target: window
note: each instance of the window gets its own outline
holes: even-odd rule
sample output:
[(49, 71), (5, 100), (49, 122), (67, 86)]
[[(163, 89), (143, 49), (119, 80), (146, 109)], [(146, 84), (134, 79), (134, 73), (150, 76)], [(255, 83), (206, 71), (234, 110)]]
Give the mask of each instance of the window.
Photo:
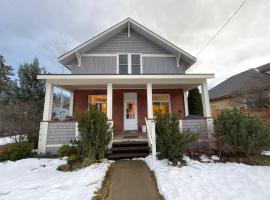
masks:
[(128, 74), (128, 55), (121, 54), (120, 56), (119, 54), (119, 74)]
[(140, 59), (141, 61), (140, 56), (139, 54), (132, 54), (131, 57), (131, 64), (132, 74), (138, 74), (142, 73), (140, 71)]
[(168, 94), (154, 94), (152, 98), (153, 104), (153, 114), (155, 118), (157, 114), (159, 112), (161, 112), (163, 114), (170, 113), (170, 99)]
[(107, 109), (107, 96), (105, 95), (89, 95), (88, 98), (88, 103), (89, 107), (91, 106), (95, 106), (98, 110), (104, 113), (106, 113)]
[(139, 54), (132, 54), (128, 53), (130, 54), (119, 54), (118, 61), (118, 73), (121, 74), (141, 74), (142, 69), (141, 64), (141, 55)]

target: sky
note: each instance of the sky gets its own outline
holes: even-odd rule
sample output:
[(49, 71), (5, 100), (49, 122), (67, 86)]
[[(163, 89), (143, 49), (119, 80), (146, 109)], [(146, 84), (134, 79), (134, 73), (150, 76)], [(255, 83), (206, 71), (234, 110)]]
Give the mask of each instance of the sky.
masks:
[[(38, 57), (42, 66), (52, 73), (63, 73), (63, 68), (57, 61), (57, 57), (64, 51), (72, 48), (128, 17), (133, 19), (193, 55), (211, 38), (222, 25), (239, 6), (243, 0), (136, 0), (75, 0), (45, 0), (41, 1), (33, 0), (1, 0), (0, 7), (0, 52), (6, 60), (7, 64), (12, 65), (16, 71), (23, 62), (31, 62), (34, 57)], [(215, 73), (215, 79), (207, 81), (210, 88), (233, 75), (253, 67), (257, 67), (270, 61), (270, 0), (249, 0), (222, 31), (197, 57), (198, 62), (191, 67), (188, 73)]]

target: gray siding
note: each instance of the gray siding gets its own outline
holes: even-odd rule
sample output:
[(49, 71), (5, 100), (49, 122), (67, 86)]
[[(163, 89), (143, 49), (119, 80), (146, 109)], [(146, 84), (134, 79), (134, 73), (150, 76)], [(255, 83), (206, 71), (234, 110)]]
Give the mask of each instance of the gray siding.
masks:
[[(157, 54), (166, 54), (171, 55), (171, 53), (166, 50), (143, 36), (135, 32), (132, 32), (130, 37), (128, 37), (127, 33), (128, 32), (124, 31), (113, 37), (104, 43), (94, 48), (85, 54), (105, 54), (128, 53)], [(81, 66), (79, 67), (76, 59), (72, 61), (69, 65), (73, 66), (71, 72), (73, 74), (116, 74), (117, 62), (117, 57), (112, 55), (113, 56), (81, 56)], [(183, 74), (185, 70), (185, 63), (181, 63), (179, 68), (177, 66), (175, 57), (142, 57), (143, 69), (143, 73), (148, 74)], [(135, 72), (138, 73), (139, 69), (135, 69)]]
[(89, 53), (117, 53), (121, 52), (132, 53), (146, 53), (165, 54), (170, 54), (170, 52), (151, 41), (143, 36), (131, 30), (131, 34), (129, 38), (126, 30), (113, 37), (104, 43), (96, 47), (88, 52)]
[(184, 119), (183, 121), (182, 119), (183, 132), (185, 133), (189, 130), (194, 133), (198, 135), (198, 142), (189, 145), (190, 150), (198, 152), (202, 152), (205, 153), (209, 151), (210, 140), (209, 139), (207, 125), (207, 119)]
[(101, 56), (95, 57), (83, 56), (81, 59), (81, 66), (79, 67), (78, 68), (77, 61), (73, 63), (72, 68), (72, 74), (116, 74), (116, 56), (111, 56), (99, 57)]
[[(54, 123), (49, 123), (48, 129), (47, 140), (47, 145), (53, 145), (66, 144), (70, 143), (70, 140), (74, 140), (75, 138), (76, 126), (75, 122), (52, 122)], [(50, 149), (54, 148), (58, 149), (55, 147), (47, 147), (47, 151), (51, 152), (50, 151)]]
[(144, 57), (143, 60), (143, 73), (148, 74), (183, 74), (185, 71), (185, 69), (183, 65), (180, 65), (178, 68), (177, 66), (175, 57)]

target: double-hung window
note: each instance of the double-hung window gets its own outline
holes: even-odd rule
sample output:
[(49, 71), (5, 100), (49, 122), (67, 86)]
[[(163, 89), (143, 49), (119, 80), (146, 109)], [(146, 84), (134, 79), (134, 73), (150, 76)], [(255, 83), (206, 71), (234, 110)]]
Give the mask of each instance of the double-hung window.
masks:
[(128, 53), (130, 54), (119, 54), (118, 61), (118, 73), (121, 74), (141, 74), (141, 55), (139, 54), (132, 54)]
[(165, 114), (170, 113), (170, 98), (169, 94), (153, 94), (152, 98), (153, 104), (153, 113), (154, 117), (156, 117), (158, 112), (163, 113), (161, 114)]
[(141, 72), (141, 63), (140, 63), (141, 61), (140, 54), (131, 54), (131, 73), (134, 74), (140, 74)]
[(120, 54), (119, 57), (119, 74), (128, 74), (128, 54)]

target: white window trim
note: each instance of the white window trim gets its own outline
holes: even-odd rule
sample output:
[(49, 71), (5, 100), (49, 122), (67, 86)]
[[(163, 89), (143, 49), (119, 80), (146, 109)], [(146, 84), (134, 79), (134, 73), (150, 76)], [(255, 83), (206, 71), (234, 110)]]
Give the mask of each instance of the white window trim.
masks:
[(171, 115), (171, 99), (170, 94), (152, 94), (152, 96), (160, 96), (161, 95), (168, 96), (168, 100), (161, 100), (155, 101), (157, 100), (152, 100), (152, 103), (157, 102), (168, 102), (169, 104), (169, 112)]
[[(89, 97), (92, 96), (106, 96), (107, 99), (107, 94), (101, 94), (95, 95), (97, 94), (90, 94), (92, 95), (88, 95), (87, 104), (88, 102), (88, 111), (89, 109), (89, 105), (90, 101), (89, 103)], [(101, 101), (100, 101), (97, 101), (97, 103), (105, 103)], [(107, 105), (107, 101), (105, 101), (106, 105)]]
[(117, 56), (117, 60), (116, 65), (117, 63), (116, 69), (116, 73), (119, 74), (119, 56), (122, 55), (127, 55), (128, 59), (128, 74), (132, 74), (132, 69), (131, 56), (134, 55), (139, 55), (140, 57), (140, 74), (143, 74), (143, 67), (142, 60), (143, 62), (142, 58), (142, 56), (143, 58), (142, 53), (118, 53)]

